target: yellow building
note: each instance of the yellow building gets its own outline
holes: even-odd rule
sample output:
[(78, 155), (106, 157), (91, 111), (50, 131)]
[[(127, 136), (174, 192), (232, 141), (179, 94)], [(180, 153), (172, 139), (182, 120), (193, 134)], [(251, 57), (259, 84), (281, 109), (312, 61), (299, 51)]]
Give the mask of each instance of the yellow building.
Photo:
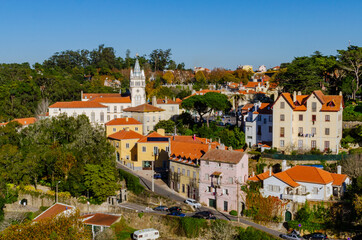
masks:
[(153, 165), (155, 170), (161, 170), (167, 168), (168, 161), (170, 148), (170, 137), (166, 137), (163, 129), (158, 129), (158, 132), (153, 132), (146, 136), (140, 139), (137, 143), (137, 163), (134, 164), (134, 170), (151, 170)]
[(127, 117), (123, 117), (125, 118), (117, 118), (110, 121), (105, 124), (106, 126), (106, 131), (107, 137), (112, 134), (118, 132), (127, 128), (140, 134), (144, 133), (143, 132), (143, 128), (142, 123), (133, 118)]
[(135, 162), (137, 166), (137, 153), (136, 144), (140, 139), (144, 137), (144, 136), (134, 131), (127, 128), (126, 129), (112, 134), (108, 136), (108, 139), (112, 145), (116, 148), (116, 157), (117, 161), (126, 166), (133, 169), (134, 169)]
[(314, 91), (309, 95), (304, 95), (294, 92), (293, 95), (289, 93), (281, 93), (273, 105), (273, 146), (279, 150), (289, 152), (294, 150), (302, 152), (314, 149), (318, 149), (323, 152), (328, 151), (338, 154), (340, 145), (340, 141), (342, 137), (342, 124), (343, 102), (342, 92), (338, 95), (325, 95), (320, 91)]

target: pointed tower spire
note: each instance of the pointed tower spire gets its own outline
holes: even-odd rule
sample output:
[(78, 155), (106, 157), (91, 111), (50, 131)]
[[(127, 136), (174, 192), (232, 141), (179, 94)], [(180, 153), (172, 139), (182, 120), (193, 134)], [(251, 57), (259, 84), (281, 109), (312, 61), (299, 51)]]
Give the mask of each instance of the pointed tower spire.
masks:
[(136, 58), (137, 56), (135, 65), (134, 69), (134, 73), (137, 75), (141, 73), (141, 69), (139, 64), (138, 55), (137, 53)]

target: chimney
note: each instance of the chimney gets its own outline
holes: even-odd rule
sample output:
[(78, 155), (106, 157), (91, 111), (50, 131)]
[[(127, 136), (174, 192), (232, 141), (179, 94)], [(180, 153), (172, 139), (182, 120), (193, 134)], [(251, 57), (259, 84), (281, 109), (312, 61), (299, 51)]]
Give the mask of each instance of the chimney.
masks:
[(282, 163), (282, 171), (285, 171), (287, 168), (287, 164), (286, 160), (283, 160)]
[(265, 171), (266, 173), (268, 169), (267, 166), (264, 166), (263, 170), (263, 174)]
[(128, 122), (128, 117), (126, 117), (126, 122)]
[(157, 102), (157, 100), (156, 96), (153, 96), (152, 99), (152, 105), (155, 106), (156, 106)]
[(298, 91), (297, 95), (301, 95), (301, 91)]
[(165, 102), (167, 105), (167, 100), (168, 100), (166, 95), (165, 98)]
[(83, 90), (81, 90), (81, 101), (83, 101)]
[(159, 128), (158, 130), (157, 128), (157, 133), (163, 136), (165, 136), (165, 129)]
[(340, 91), (339, 94), (340, 96), (344, 96), (342, 94), (342, 91)]
[(294, 91), (293, 94), (293, 102), (297, 101), (296, 100), (296, 91)]
[(253, 170), (252, 172), (252, 176), (255, 176), (255, 172)]
[(272, 167), (270, 165), (269, 170), (269, 176), (272, 176)]
[(231, 145), (230, 147), (229, 145), (228, 150), (233, 151), (233, 149)]
[(209, 142), (208, 146), (208, 150), (211, 150), (211, 144)]
[(338, 165), (337, 168), (337, 174), (341, 174), (342, 166)]
[(129, 131), (129, 127), (123, 128), (125, 129), (125, 131)]
[(173, 97), (173, 101), (176, 101), (176, 99), (177, 98)]

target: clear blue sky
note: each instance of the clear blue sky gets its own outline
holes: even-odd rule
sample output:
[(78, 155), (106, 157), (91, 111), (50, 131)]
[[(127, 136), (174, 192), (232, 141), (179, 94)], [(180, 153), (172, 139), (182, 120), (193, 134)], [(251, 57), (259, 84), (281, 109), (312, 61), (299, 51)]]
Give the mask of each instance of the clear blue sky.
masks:
[(187, 67), (204, 66), (209, 68), (220, 67), (235, 69), (237, 65), (252, 65), (256, 67), (263, 64), (270, 67), (291, 61), (294, 57), (309, 55), (318, 50), (327, 55), (336, 54), (336, 49), (346, 49), (349, 39), (353, 45), (362, 46), (362, 1), (335, 0), (241, 1), (214, 0), (202, 1), (160, 1), (156, 0), (134, 1), (109, 0), (97, 1), (63, 0), (29, 1), (1, 0), (0, 5), (0, 63), (42, 62), (56, 52), (65, 50), (94, 49), (101, 43), (114, 48), (118, 56), (124, 57), (126, 49), (130, 49), (132, 54), (148, 54), (155, 49), (172, 49), (173, 59), (177, 62), (184, 61)]

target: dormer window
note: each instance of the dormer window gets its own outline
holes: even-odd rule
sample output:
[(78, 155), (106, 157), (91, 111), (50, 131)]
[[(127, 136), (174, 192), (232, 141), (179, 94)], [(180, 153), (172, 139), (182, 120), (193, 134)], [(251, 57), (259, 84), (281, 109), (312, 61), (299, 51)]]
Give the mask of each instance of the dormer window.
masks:
[(330, 101), (327, 105), (330, 107), (334, 107), (335, 105), (334, 101), (332, 101), (334, 100)]

